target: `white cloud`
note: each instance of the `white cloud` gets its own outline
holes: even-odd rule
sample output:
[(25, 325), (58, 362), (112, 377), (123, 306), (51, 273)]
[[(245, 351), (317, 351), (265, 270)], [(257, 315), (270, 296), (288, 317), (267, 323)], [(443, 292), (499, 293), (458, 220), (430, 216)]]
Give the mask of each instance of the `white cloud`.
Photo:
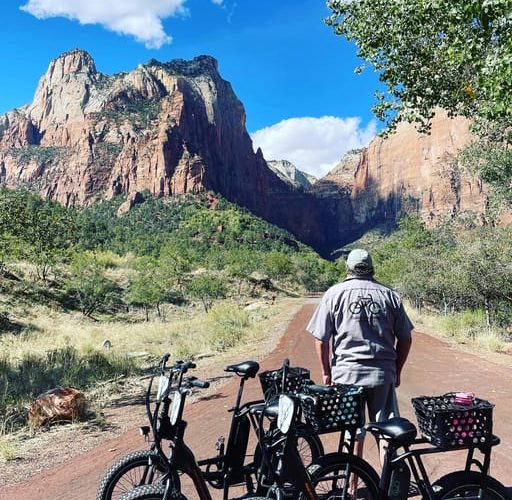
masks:
[(365, 147), (376, 134), (377, 126), (374, 120), (370, 121), (365, 127), (361, 127), (361, 119), (357, 117), (342, 118), (331, 116), (324, 116), (319, 118), (305, 117), (287, 119), (269, 127), (264, 128), (251, 134), (255, 150), (259, 146), (262, 150), (266, 160), (279, 160), (284, 159), (293, 163), (297, 168), (318, 178), (322, 177), (330, 171), (339, 161), (343, 154), (352, 149)]
[[(120, 34), (133, 36), (138, 42), (142, 42), (148, 48), (159, 48), (163, 45), (172, 41), (172, 37), (165, 33), (162, 23), (162, 19), (181, 14), (187, 14), (187, 10), (184, 6), (187, 0), (120, 0), (116, 1), (96, 0), (31, 0), (20, 8), (40, 19), (55, 17), (63, 17), (78, 21), (82, 24), (99, 24), (110, 30)], [(220, 3), (217, 0), (213, 3)]]

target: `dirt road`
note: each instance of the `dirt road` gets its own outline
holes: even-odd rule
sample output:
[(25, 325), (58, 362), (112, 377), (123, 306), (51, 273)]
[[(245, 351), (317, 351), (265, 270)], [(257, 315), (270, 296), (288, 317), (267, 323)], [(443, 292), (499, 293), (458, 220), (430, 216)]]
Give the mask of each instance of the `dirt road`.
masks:
[[(494, 363), (474, 355), (462, 352), (432, 337), (419, 333), (414, 338), (412, 351), (403, 375), (403, 381), (399, 391), (400, 406), (405, 417), (415, 420), (410, 403), (411, 397), (423, 394), (436, 395), (452, 391), (469, 391), (496, 404), (494, 412), (494, 432), (501, 437), (502, 443), (493, 453), (492, 474), (506, 485), (512, 487), (512, 419), (510, 415), (512, 404), (512, 368)], [(3, 489), (0, 493), (0, 500), (94, 500), (99, 479), (105, 469), (118, 458), (129, 451), (146, 448), (135, 429), (127, 432), (86, 453), (45, 471), (24, 483)], [(226, 411), (233, 402), (238, 380), (232, 379), (213, 395), (196, 401), (188, 406), (186, 414), (189, 423), (187, 438), (198, 458), (212, 455), (214, 443), (219, 435), (227, 433), (229, 415)], [(285, 334), (276, 347), (261, 363), (263, 369), (278, 368), (284, 357), (288, 357), (293, 365), (305, 366), (311, 369), (313, 380), (319, 378), (312, 340), (304, 329), (314, 307), (315, 299), (306, 302), (290, 323)], [(458, 451), (438, 455), (428, 463), (434, 478), (461, 466), (461, 457)], [(256, 399), (260, 397), (260, 388), (257, 381), (247, 383), (246, 399)], [(369, 447), (364, 451), (367, 457), (374, 463), (375, 450)], [(134, 427), (144, 423), (136, 421)], [(327, 441), (327, 449), (333, 444)]]

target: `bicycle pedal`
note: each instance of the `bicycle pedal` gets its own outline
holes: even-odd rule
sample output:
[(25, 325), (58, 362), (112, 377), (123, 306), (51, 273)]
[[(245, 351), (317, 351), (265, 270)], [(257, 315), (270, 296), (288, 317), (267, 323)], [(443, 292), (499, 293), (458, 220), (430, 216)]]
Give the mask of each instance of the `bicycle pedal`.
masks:
[(217, 451), (221, 450), (224, 446), (225, 440), (224, 436), (220, 436), (217, 440), (215, 444), (215, 448)]

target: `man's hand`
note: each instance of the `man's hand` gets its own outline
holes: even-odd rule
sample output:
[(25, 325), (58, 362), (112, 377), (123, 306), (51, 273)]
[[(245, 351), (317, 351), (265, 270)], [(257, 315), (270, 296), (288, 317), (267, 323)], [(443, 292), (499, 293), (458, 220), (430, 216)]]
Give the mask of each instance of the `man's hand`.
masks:
[(328, 374), (323, 374), (322, 376), (324, 386), (325, 385), (331, 385), (332, 383), (331, 375), (330, 373)]
[(401, 382), (401, 374), (399, 373), (397, 373), (395, 383), (395, 388), (398, 388), (400, 386)]

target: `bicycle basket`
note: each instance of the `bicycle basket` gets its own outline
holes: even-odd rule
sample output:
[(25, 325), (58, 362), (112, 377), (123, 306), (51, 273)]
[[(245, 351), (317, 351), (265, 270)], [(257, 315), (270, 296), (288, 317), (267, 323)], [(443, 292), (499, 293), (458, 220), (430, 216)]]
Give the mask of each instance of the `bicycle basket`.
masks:
[(319, 393), (315, 391), (315, 386), (303, 386), (302, 393), (311, 397), (302, 399), (302, 409), (306, 422), (310, 423), (317, 433), (335, 432), (341, 429), (355, 429), (363, 426), (365, 411), (363, 388), (352, 385), (337, 384), (332, 386), (334, 393), (330, 394)]
[(439, 396), (421, 396), (411, 399), (415, 412), (419, 427), (423, 437), (436, 446), (440, 448), (467, 447), (481, 445), (489, 442), (492, 436), (492, 413), (494, 405), (485, 400), (475, 398), (470, 405), (455, 404), (455, 391)]
[[(265, 371), (259, 374), (260, 383), (266, 401), (268, 401), (278, 394), (282, 392), (282, 369)], [(299, 367), (290, 367), (287, 373), (286, 383), (284, 392), (293, 393), (299, 392), (303, 386), (310, 378), (310, 372), (308, 369)]]

